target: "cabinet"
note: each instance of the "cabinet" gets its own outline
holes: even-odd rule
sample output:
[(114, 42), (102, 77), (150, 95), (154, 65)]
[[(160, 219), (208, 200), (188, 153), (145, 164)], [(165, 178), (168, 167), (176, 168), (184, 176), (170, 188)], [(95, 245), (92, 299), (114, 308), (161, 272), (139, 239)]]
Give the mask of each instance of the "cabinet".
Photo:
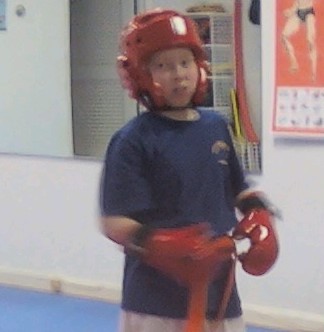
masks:
[(232, 121), (232, 115), (230, 97), (230, 90), (235, 86), (235, 79), (233, 41), (233, 18), (231, 14), (227, 13), (210, 12), (206, 13), (198, 12), (200, 13), (187, 13), (187, 15), (193, 19), (197, 23), (200, 36), (204, 44), (204, 48), (206, 52), (210, 66), (210, 75), (208, 79), (209, 86), (206, 98), (202, 106), (204, 107), (213, 109), (221, 114), (230, 122)]
[[(210, 66), (210, 74), (208, 78), (208, 93), (202, 106), (207, 109), (211, 109), (221, 114), (228, 122), (230, 129), (234, 129), (232, 132), (233, 143), (242, 166), (243, 170), (249, 173), (259, 173), (261, 169), (261, 162), (260, 145), (258, 139), (251, 140), (248, 133), (254, 132), (252, 124), (247, 113), (240, 115), (237, 106), (235, 93), (237, 80), (235, 76), (239, 67), (236, 68), (235, 54), (235, 36), (239, 30), (234, 31), (234, 18), (232, 14), (227, 12), (196, 12), (186, 14), (197, 23), (200, 36), (203, 42)], [(242, 133), (238, 135), (238, 127)], [(234, 108), (236, 111), (235, 116), (234, 114)], [(244, 89), (240, 86), (241, 91)], [(242, 45), (236, 45), (237, 47)]]

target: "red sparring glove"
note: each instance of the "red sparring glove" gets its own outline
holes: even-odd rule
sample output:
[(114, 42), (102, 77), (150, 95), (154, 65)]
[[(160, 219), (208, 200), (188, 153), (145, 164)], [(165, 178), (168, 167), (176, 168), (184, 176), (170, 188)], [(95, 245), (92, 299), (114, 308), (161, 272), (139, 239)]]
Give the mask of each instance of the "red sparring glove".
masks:
[(273, 266), (277, 259), (279, 251), (279, 248), (276, 233), (272, 225), (272, 213), (267, 208), (267, 204), (255, 193), (253, 193), (241, 200), (238, 205), (239, 208), (245, 215), (233, 231), (233, 238), (238, 240), (246, 238), (250, 239), (251, 245), (247, 252), (239, 255), (239, 260), (241, 261), (243, 269), (248, 273), (257, 276), (265, 274)]
[(201, 223), (185, 227), (177, 228), (154, 228), (144, 225), (134, 234), (126, 248), (127, 252), (133, 255), (137, 255), (140, 259), (147, 260), (154, 256), (168, 256), (166, 257), (175, 256), (180, 257), (185, 256), (194, 251), (195, 248), (199, 248), (201, 244), (205, 239), (209, 229), (208, 225), (204, 223)]
[(185, 332), (191, 332), (202, 331), (205, 317), (205, 311), (208, 300), (208, 288), (209, 282), (220, 276), (220, 272), (223, 272), (223, 265), (230, 261), (235, 251), (235, 247), (233, 239), (228, 236), (223, 236), (214, 238), (210, 229), (207, 224), (199, 224), (181, 228), (150, 230), (144, 226), (135, 235), (129, 248), (135, 248), (135, 253), (140, 253), (140, 257), (144, 262), (170, 277), (182, 285), (187, 286), (189, 291), (188, 312), (188, 320), (185, 327)]
[(234, 241), (229, 236), (225, 236), (214, 239), (211, 235), (212, 232), (207, 224), (202, 223), (194, 225), (180, 228), (170, 229), (149, 229), (144, 226), (135, 235), (130, 245), (127, 246), (127, 251), (132, 254), (136, 254), (147, 264), (156, 268), (162, 272), (168, 275), (182, 284), (186, 285), (190, 284), (201, 277), (202, 271), (209, 275), (210, 279), (214, 279), (223, 263), (230, 260), (235, 251)]

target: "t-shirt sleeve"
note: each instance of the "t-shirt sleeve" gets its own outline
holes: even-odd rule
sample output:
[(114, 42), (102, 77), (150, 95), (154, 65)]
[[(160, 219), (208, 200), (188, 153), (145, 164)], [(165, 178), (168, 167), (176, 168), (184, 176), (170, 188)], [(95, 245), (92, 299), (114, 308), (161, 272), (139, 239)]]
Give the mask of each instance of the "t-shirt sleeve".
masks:
[(230, 167), (231, 177), (232, 189), (234, 196), (236, 196), (243, 191), (247, 189), (248, 189), (249, 186), (246, 180), (244, 172), (241, 164), (240, 163), (235, 149), (233, 143), (228, 127), (226, 125), (226, 131), (230, 147), (229, 163)]
[(104, 166), (102, 172), (100, 192), (100, 208), (102, 216), (108, 216), (117, 215), (130, 216), (153, 208), (151, 189), (148, 178), (146, 161), (145, 157), (145, 153), (142, 146), (135, 140), (128, 139), (117, 133), (112, 139), (107, 150)]

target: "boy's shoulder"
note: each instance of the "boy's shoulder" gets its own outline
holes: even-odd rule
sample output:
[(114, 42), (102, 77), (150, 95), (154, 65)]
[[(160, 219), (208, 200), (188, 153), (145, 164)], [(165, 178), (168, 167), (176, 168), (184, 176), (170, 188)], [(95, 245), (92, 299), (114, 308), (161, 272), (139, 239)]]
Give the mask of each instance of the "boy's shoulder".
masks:
[(227, 120), (224, 115), (223, 115), (219, 112), (216, 111), (212, 109), (200, 108), (198, 108), (199, 112), (200, 110), (201, 118), (206, 121), (211, 121), (227, 124)]
[(148, 112), (144, 112), (138, 115), (137, 115), (132, 118), (127, 122), (119, 129), (115, 132), (114, 136), (117, 136), (121, 138), (134, 138), (138, 135), (148, 130), (149, 126), (149, 116)]

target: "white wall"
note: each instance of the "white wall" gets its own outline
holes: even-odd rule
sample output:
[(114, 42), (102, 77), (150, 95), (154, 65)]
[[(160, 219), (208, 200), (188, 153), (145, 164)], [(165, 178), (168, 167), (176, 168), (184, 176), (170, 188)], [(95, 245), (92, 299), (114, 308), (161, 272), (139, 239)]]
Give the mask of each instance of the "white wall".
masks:
[[(122, 273), (122, 254), (120, 249), (100, 235), (97, 224), (97, 194), (101, 163), (76, 160), (39, 158), (2, 155), (0, 159), (0, 206), (1, 216), (0, 239), (0, 282), (49, 290), (51, 286), (50, 280), (59, 280), (65, 292), (118, 300)], [(293, 331), (324, 331), (324, 275), (323, 254), (324, 221), (322, 166), (324, 160), (322, 142), (291, 142), (276, 141), (270, 131), (271, 115), (273, 105), (274, 63), (274, 0), (263, 1), (263, 78), (263, 174), (253, 178), (259, 188), (263, 189), (281, 209), (285, 220), (277, 224), (281, 242), (281, 252), (279, 260), (274, 269), (266, 276), (257, 278), (246, 275), (238, 267), (238, 281), (248, 320), (265, 325), (288, 327)]]
[[(11, 282), (10, 278), (23, 285), (39, 287), (48, 289), (45, 279), (57, 279), (68, 280), (76, 284), (102, 286), (109, 287), (119, 290), (122, 276), (122, 254), (119, 248), (100, 234), (98, 224), (98, 181), (101, 169), (101, 164), (97, 162), (57, 159), (39, 159), (32, 157), (16, 157), (0, 156), (0, 195), (1, 217), (0, 237), (1, 241), (0, 252), (0, 281)], [(39, 285), (31, 279), (45, 280)], [(20, 275), (27, 276), (20, 279)]]
[[(258, 184), (272, 199), (280, 208), (285, 219), (277, 224), (281, 242), (281, 251), (279, 260), (273, 271), (263, 278), (254, 278), (244, 275), (240, 275), (240, 285), (242, 296), (247, 304), (273, 307), (273, 311), (279, 316), (287, 314), (297, 321), (302, 318), (312, 318), (319, 323), (316, 326), (319, 331), (324, 331), (324, 274), (323, 255), (324, 245), (322, 239), (324, 235), (324, 212), (323, 201), (324, 191), (322, 169), (324, 158), (323, 152), (324, 141), (276, 140), (270, 131), (272, 114), (274, 102), (274, 72), (275, 56), (274, 39), (275, 23), (273, 15), (275, 10), (275, 0), (262, 2), (262, 51), (263, 65), (262, 69), (263, 113), (263, 175), (254, 179)], [(316, 329), (310, 322), (307, 327)], [(311, 316), (315, 313), (319, 316)]]

